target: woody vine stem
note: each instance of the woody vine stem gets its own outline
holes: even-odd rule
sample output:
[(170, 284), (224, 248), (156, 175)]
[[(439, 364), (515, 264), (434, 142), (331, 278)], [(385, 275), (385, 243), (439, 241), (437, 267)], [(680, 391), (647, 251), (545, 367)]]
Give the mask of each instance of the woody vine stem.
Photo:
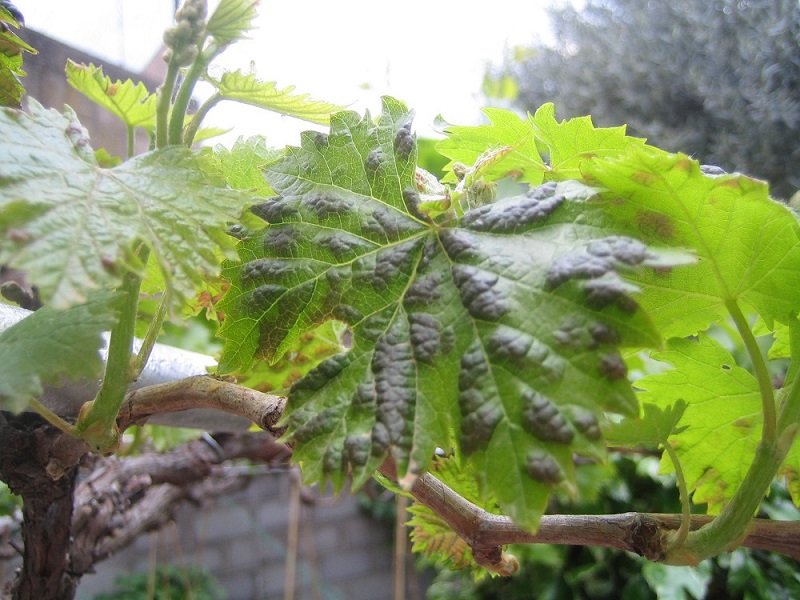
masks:
[[(470, 545), (477, 562), (486, 568), (506, 575), (516, 570), (516, 559), (502, 551), (503, 545), (525, 543), (548, 543), (610, 547), (633, 552), (654, 561), (665, 561), (672, 542), (668, 539), (686, 522), (678, 515), (628, 513), (613, 515), (544, 515), (536, 533), (519, 528), (508, 518), (490, 513), (468, 501), (430, 474), (422, 474), (409, 492), (415, 499), (430, 508)], [(117, 423), (121, 432), (131, 425), (141, 424), (154, 415), (200, 407), (213, 408), (245, 417), (272, 434), (279, 435), (283, 432), (275, 428), (285, 407), (286, 398), (258, 392), (229, 381), (221, 381), (209, 376), (195, 376), (134, 391), (126, 395)], [(780, 522), (762, 519), (751, 519), (748, 513), (741, 531), (747, 531), (741, 539), (742, 546), (780, 552), (800, 560), (800, 522)], [(700, 536), (715, 521), (712, 517), (693, 515), (691, 521), (692, 535)], [(390, 457), (379, 468), (380, 474), (396, 483), (396, 469)], [(766, 463), (757, 459), (753, 466), (762, 468)]]

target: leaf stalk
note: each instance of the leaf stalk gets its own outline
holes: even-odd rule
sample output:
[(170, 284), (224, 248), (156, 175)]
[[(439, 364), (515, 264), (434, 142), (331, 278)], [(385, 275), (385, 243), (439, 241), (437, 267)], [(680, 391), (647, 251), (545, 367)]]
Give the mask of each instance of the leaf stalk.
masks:
[(137, 380), (146, 365), (169, 310), (169, 306), (171, 299), (171, 288), (168, 286), (163, 293), (160, 300), (155, 314), (149, 325), (141, 346), (132, 363), (129, 377), (129, 381), (133, 382)]
[(208, 112), (219, 102), (225, 98), (218, 92), (216, 92), (200, 106), (187, 126), (184, 136), (184, 141), (187, 146), (191, 146), (193, 143), (200, 126)]
[(777, 438), (777, 420), (774, 394), (771, 379), (762, 353), (749, 325), (736, 300), (730, 299), (724, 303), (734, 322), (753, 365), (760, 392), (762, 403), (763, 423), (761, 441), (767, 445), (774, 444)]
[(678, 455), (674, 448), (667, 441), (663, 445), (673, 465), (675, 472), (679, 491), (682, 510), (681, 521), (680, 525), (675, 535), (670, 544), (668, 551), (678, 550), (685, 544), (688, 535), (691, 523), (691, 508), (686, 480)]
[[(118, 322), (111, 329), (105, 373), (98, 393), (94, 400), (86, 403), (81, 410), (75, 428), (76, 433), (95, 451), (104, 454), (115, 451), (119, 444), (119, 431), (116, 425), (117, 416), (130, 384), (132, 349), (142, 277), (137, 273), (130, 271), (124, 277), (120, 289), (125, 295)], [(146, 264), (150, 250), (145, 246), (141, 246), (138, 253), (142, 264)]]
[(174, 59), (170, 59), (167, 66), (167, 71), (164, 82), (159, 90), (156, 113), (156, 148), (162, 148), (168, 146), (168, 122), (170, 111), (170, 105), (173, 92), (179, 71), (179, 66)]
[(170, 145), (179, 145), (184, 143), (183, 127), (194, 88), (197, 82), (204, 73), (209, 63), (220, 50), (213, 40), (206, 49), (198, 53), (196, 58), (187, 72), (179, 88), (172, 108), (168, 133), (168, 140)]

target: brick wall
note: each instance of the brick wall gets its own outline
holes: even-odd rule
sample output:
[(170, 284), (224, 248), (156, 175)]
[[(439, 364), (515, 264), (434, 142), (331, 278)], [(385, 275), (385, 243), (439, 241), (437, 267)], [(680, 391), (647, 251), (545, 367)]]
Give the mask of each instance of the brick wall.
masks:
[[(62, 109), (65, 104), (74, 109), (82, 124), (89, 130), (93, 149), (105, 148), (113, 155), (125, 158), (127, 150), (127, 132), (121, 122), (109, 112), (93, 103), (66, 82), (65, 69), (68, 58), (78, 63), (102, 65), (105, 73), (114, 81), (130, 79), (135, 82), (142, 81), (150, 92), (155, 92), (161, 82), (160, 65), (164, 64), (155, 58), (146, 76), (106, 62), (101, 59), (71, 47), (30, 29), (23, 29), (20, 34), (26, 41), (39, 51), (37, 55), (24, 55), (24, 68), (27, 74), (23, 81), (27, 94), (48, 108)], [(146, 151), (149, 141), (143, 131), (137, 131), (136, 152)]]
[[(215, 500), (212, 506), (200, 509), (188, 506), (181, 510), (174, 524), (156, 533), (142, 537), (130, 548), (97, 565), (97, 574), (84, 577), (77, 596), (78, 600), (90, 600), (95, 593), (112, 589), (116, 574), (146, 571), (150, 562), (200, 565), (210, 570), (228, 593), (228, 600), (255, 600), (283, 598), (289, 521), (290, 481), (286, 472), (257, 477), (246, 490)], [(392, 557), (393, 549), (391, 528), (364, 514), (353, 495), (343, 494), (338, 497), (322, 497), (312, 505), (301, 505), (295, 589), (297, 600), (384, 600), (392, 595)], [(410, 568), (409, 598), (416, 597), (412, 590), (421, 586), (416, 574)]]

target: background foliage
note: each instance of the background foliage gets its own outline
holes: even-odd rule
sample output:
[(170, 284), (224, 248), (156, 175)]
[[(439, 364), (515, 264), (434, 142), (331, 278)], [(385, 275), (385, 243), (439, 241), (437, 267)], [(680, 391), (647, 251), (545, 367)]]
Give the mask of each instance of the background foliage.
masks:
[[(680, 2), (641, 2), (637, 0), (588, 0), (581, 10), (567, 4), (550, 10), (552, 30), (556, 40), (554, 47), (541, 43), (517, 51), (494, 78), (499, 83), (506, 74), (518, 83), (517, 107), (532, 111), (545, 102), (555, 102), (562, 117), (591, 114), (599, 125), (629, 124), (629, 131), (664, 149), (692, 154), (702, 161), (767, 179), (775, 196), (787, 198), (800, 188), (797, 166), (800, 154), (800, 6), (795, 0), (684, 0)], [(495, 93), (503, 88), (495, 83)]]

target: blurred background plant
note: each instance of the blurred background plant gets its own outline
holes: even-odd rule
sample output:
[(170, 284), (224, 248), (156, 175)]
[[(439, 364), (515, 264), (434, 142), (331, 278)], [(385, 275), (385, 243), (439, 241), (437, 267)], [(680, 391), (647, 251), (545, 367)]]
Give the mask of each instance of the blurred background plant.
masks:
[(560, 119), (591, 114), (596, 125), (607, 126), (628, 123), (630, 135), (645, 137), (656, 146), (693, 155), (703, 163), (714, 163), (729, 171), (740, 171), (768, 180), (774, 197), (789, 198), (800, 188), (800, 174), (797, 167), (800, 156), (800, 4), (795, 0), (683, 0), (679, 2), (641, 2), (637, 0), (586, 0), (581, 8), (577, 3), (559, 4), (549, 9), (554, 43), (542, 42), (510, 51), (503, 65), (489, 69), (483, 91), (491, 96), (504, 98), (516, 107), (531, 112), (547, 101), (556, 103)]
[(115, 578), (115, 588), (110, 592), (97, 595), (93, 600), (223, 600), (226, 596), (224, 591), (213, 577), (207, 570), (194, 566), (188, 566), (184, 568), (160, 565), (150, 571), (126, 575), (121, 575)]

